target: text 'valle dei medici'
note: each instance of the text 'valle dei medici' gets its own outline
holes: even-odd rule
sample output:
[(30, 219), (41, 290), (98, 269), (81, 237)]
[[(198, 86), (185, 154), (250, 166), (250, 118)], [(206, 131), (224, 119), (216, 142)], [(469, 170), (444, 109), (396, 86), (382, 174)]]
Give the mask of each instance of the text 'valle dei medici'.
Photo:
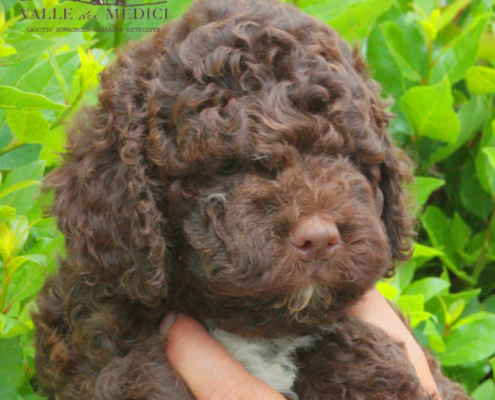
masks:
[[(71, 20), (76, 19), (97, 20), (101, 19), (99, 15), (88, 12), (82, 15), (78, 16), (73, 15), (73, 8), (63, 8), (59, 9), (53, 8), (45, 9), (47, 8), (35, 9), (28, 8), (26, 9), (21, 8), (22, 15), (26, 19), (53, 20)], [(134, 9), (122, 8), (113, 10), (109, 8), (106, 8), (105, 19), (147, 19), (164, 20), (168, 19), (168, 8), (132, 8)]]

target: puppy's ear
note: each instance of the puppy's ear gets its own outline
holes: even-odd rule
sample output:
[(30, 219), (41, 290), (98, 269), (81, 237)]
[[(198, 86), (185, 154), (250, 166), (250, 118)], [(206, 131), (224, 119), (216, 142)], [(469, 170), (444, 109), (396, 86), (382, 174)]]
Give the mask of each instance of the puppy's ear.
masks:
[(143, 75), (121, 65), (104, 72), (99, 105), (86, 108), (80, 112), (72, 124), (68, 137), (67, 153), (63, 157), (62, 167), (52, 172), (44, 181), (44, 189), (55, 189), (55, 200), (50, 213), (58, 217), (58, 226), (66, 238), (66, 266), (82, 280), (101, 289), (106, 294), (121, 294), (149, 305), (155, 304), (166, 295), (168, 282), (164, 236), (166, 232), (165, 221), (158, 204), (160, 184), (152, 175), (153, 166), (148, 160), (147, 150), (151, 139), (146, 122), (149, 116), (140, 102), (140, 84), (134, 75)]
[(412, 238), (415, 236), (414, 229), (414, 218), (408, 206), (407, 193), (403, 185), (412, 181), (411, 164), (405, 153), (395, 147), (391, 142), (388, 136), (384, 133), (382, 138), (385, 152), (383, 161), (380, 171), (379, 191), (383, 197), (383, 203), (381, 212), (381, 216), (387, 231), (394, 261), (404, 261), (409, 259), (412, 242)]

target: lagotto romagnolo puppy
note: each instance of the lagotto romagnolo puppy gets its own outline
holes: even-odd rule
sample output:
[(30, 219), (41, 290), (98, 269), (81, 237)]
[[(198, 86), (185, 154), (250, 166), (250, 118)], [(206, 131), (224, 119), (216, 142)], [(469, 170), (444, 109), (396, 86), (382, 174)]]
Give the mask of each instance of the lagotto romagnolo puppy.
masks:
[[(48, 278), (37, 300), (38, 310), (32, 315), (36, 326), (36, 366), (41, 387), (50, 400), (176, 400), (193, 399), (187, 387), (168, 364), (159, 333), (159, 323), (168, 310), (195, 316), (253, 374), (290, 398), (359, 400), (432, 399), (422, 388), (403, 347), (377, 328), (345, 315), (348, 308), (380, 279), (393, 273), (395, 262), (407, 259), (414, 226), (401, 184), (411, 179), (407, 157), (395, 148), (386, 133), (389, 116), (383, 109), (377, 84), (368, 76), (363, 60), (329, 27), (289, 5), (272, 0), (198, 0), (181, 19), (167, 23), (159, 33), (127, 48), (102, 75), (98, 105), (85, 108), (72, 123), (63, 165), (49, 176), (44, 187), (56, 190), (52, 211), (66, 239), (66, 254), (57, 273)], [(461, 388), (442, 376), (437, 361), (427, 357), (444, 400), (468, 399)]]

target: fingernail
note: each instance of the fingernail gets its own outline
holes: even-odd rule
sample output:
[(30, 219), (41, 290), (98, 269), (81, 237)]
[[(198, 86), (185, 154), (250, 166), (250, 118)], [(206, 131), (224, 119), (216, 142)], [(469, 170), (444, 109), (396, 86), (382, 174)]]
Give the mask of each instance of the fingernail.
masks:
[(173, 324), (177, 318), (177, 314), (173, 312), (168, 312), (162, 321), (160, 325), (160, 334), (164, 337), (166, 336), (170, 328)]

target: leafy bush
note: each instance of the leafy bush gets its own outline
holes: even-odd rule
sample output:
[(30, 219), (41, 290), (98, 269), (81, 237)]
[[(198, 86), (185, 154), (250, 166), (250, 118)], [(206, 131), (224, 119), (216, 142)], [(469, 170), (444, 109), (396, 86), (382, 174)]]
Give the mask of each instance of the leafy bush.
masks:
[[(391, 136), (416, 160), (416, 182), (411, 189), (418, 203), (419, 235), (412, 259), (393, 278), (380, 283), (379, 288), (386, 297), (395, 301), (409, 317), (418, 340), (438, 357), (448, 375), (460, 381), (476, 400), (495, 400), (495, 388), (492, 376), (495, 365), (495, 140), (495, 44), (492, 0), (314, 0), (293, 1), (306, 12), (330, 24), (349, 42), (359, 44), (369, 63), (373, 76), (383, 85), (384, 97), (396, 99), (389, 109), (397, 115), (390, 125)], [(35, 199), (36, 190), (44, 174), (54, 167), (64, 144), (64, 122), (85, 102), (94, 102), (98, 74), (115, 56), (115, 49), (129, 40), (139, 39), (145, 32), (96, 32), (93, 28), (159, 27), (160, 20), (75, 20), (70, 21), (25, 19), (20, 8), (64, 8), (69, 4), (53, 0), (35, 0), (22, 4), (14, 0), (2, 0), (0, 7), (0, 169), (3, 180), (0, 186), (0, 285), (0, 399), (37, 399), (32, 340), (33, 326), (28, 312), (45, 276), (56, 269), (56, 254), (63, 253), (63, 239), (51, 218), (43, 218), (42, 208), (50, 199)], [(28, 33), (28, 27), (90, 27), (90, 32), (62, 32)], [(104, 12), (103, 8), (81, 3), (70, 3), (74, 15)], [(191, 0), (168, 2), (169, 18), (177, 17), (186, 9)]]

